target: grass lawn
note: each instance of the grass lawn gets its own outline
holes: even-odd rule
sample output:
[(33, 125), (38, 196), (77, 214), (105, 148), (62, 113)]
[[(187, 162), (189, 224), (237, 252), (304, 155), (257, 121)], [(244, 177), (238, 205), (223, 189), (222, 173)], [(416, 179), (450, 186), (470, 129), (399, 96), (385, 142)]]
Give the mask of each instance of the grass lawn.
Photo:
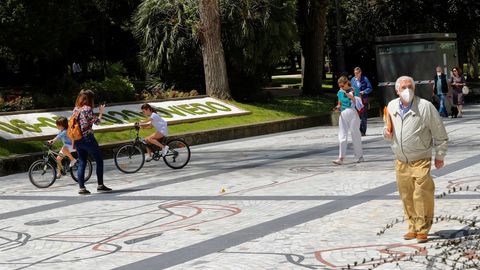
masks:
[[(201, 121), (192, 123), (177, 124), (169, 126), (169, 131), (170, 135), (181, 133), (207, 130), (211, 129), (258, 123), (292, 118), (300, 116), (311, 116), (321, 114), (319, 113), (330, 111), (334, 103), (326, 98), (296, 97), (283, 97), (277, 98), (269, 103), (252, 103), (248, 104), (236, 102), (231, 102), (235, 105), (252, 113), (248, 115), (228, 117)], [(0, 139), (0, 158), (14, 154), (22, 154), (42, 151), (43, 147), (42, 142), (11, 142)], [(131, 130), (111, 132), (100, 133), (98, 131), (95, 135), (100, 144), (128, 140), (133, 139), (135, 133)], [(142, 130), (140, 135), (144, 136), (153, 132), (153, 130)], [(58, 142), (57, 149), (62, 145)]]
[[(294, 88), (297, 88), (301, 86), (301, 74), (292, 74), (294, 75), (288, 74), (290, 75), (280, 75), (272, 76), (271, 86), (282, 86), (282, 85)], [(332, 87), (332, 74), (328, 73), (327, 75), (326, 73), (326, 79), (323, 80), (323, 83), (322, 88), (331, 89)]]

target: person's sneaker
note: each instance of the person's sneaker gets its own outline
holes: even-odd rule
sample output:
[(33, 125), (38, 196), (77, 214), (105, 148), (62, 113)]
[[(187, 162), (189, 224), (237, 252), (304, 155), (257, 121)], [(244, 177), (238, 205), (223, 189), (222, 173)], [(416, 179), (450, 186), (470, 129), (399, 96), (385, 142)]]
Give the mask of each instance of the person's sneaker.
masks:
[(75, 159), (71, 161), (69, 165), (70, 168), (74, 166), (77, 162), (77, 159)]
[(414, 232), (409, 232), (407, 233), (402, 237), (406, 240), (411, 240), (416, 238), (417, 236), (418, 235)]
[(87, 195), (91, 193), (85, 188), (81, 188), (78, 193), (78, 194), (83, 195)]
[(360, 157), (356, 162), (356, 163), (360, 163), (365, 161), (363, 157)]
[(97, 188), (97, 191), (104, 192), (112, 191), (112, 189), (107, 187), (108, 186), (103, 185), (99, 185)]
[(428, 235), (426, 234), (420, 234), (420, 233), (416, 235), (417, 243), (424, 243), (428, 241)]
[(343, 164), (343, 160), (341, 159), (336, 159), (338, 160), (333, 160), (332, 163), (338, 165), (342, 165)]
[(164, 145), (166, 146), (162, 149), (161, 153), (162, 157), (166, 157), (164, 156), (168, 153), (169, 147), (168, 145)]
[(149, 156), (144, 160), (147, 162), (151, 162), (153, 160), (153, 156)]
[(58, 179), (60, 179), (62, 176), (62, 174), (57, 174), (56, 177)]
[(362, 138), (364, 136), (366, 136), (366, 133), (361, 133)]

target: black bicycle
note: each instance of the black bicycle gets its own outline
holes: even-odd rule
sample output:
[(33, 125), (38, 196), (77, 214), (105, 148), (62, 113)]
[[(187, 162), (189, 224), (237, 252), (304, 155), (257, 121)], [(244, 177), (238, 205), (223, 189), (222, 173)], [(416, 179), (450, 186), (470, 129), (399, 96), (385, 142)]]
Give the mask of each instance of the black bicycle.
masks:
[[(51, 186), (57, 179), (57, 164), (56, 157), (61, 154), (52, 150), (52, 145), (47, 143), (44, 145), (47, 149), (42, 159), (36, 161), (32, 163), (29, 169), (29, 178), (31, 183), (35, 186), (39, 188), (46, 188)], [(61, 163), (62, 165), (60, 174), (65, 175), (69, 172), (74, 181), (78, 182), (77, 176), (78, 166), (78, 161), (74, 166), (70, 167), (70, 162), (68, 158), (64, 157)], [(89, 180), (92, 174), (92, 165), (91, 161), (87, 159), (86, 167), (85, 172), (85, 183)]]
[(117, 150), (114, 156), (115, 165), (122, 173), (134, 173), (140, 170), (144, 166), (145, 160), (145, 153), (148, 146), (152, 151), (152, 159), (156, 161), (163, 159), (166, 165), (173, 169), (180, 169), (186, 166), (190, 159), (191, 154), (189, 146), (186, 142), (181, 139), (168, 139), (164, 137), (161, 142), (163, 144), (168, 146), (168, 152), (162, 157), (161, 150), (158, 146), (146, 143), (143, 138), (139, 137), (140, 126), (137, 123), (135, 124), (136, 136), (132, 143), (124, 145)]

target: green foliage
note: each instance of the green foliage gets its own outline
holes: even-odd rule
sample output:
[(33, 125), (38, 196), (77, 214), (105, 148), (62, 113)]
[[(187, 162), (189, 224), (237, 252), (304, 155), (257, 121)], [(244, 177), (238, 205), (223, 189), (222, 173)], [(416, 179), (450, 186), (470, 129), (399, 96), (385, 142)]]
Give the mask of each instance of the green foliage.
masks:
[(167, 90), (164, 90), (159, 88), (155, 88), (149, 91), (146, 90), (142, 92), (142, 98), (145, 100), (167, 99), (176, 98), (193, 97), (198, 96), (198, 91), (196, 90), (192, 90), (188, 92), (185, 92), (171, 89)]
[[(296, 37), (294, 20), (295, 16), (295, 0), (250, 0), (246, 1), (220, 0), (220, 7), (222, 26), (222, 40), (229, 73), (230, 85), (238, 96), (249, 90), (257, 90), (267, 80), (282, 56), (286, 55)], [(142, 51), (141, 56), (149, 71), (158, 75), (167, 88), (173, 86), (179, 89), (184, 89), (185, 81), (196, 82), (190, 88), (204, 89), (202, 58), (198, 38), (198, 4), (196, 0), (165, 1), (161, 0), (145, 0), (139, 7), (134, 17), (134, 31), (141, 44)], [(187, 80), (184, 74), (188, 74)]]
[(222, 36), (228, 67), (232, 91), (235, 97), (248, 95), (247, 91), (258, 90), (263, 83), (270, 77), (282, 56), (287, 55), (293, 41), (297, 39), (295, 23), (296, 8), (294, 0), (249, 0), (245, 1), (221, 0)]
[(196, 0), (181, 0), (177, 1), (169, 0), (145, 0), (139, 6), (133, 17), (134, 26), (133, 29), (135, 35), (140, 43), (141, 49), (140, 57), (145, 66), (147, 71), (161, 78), (165, 88), (174, 87), (180, 89), (188, 89), (197, 88), (204, 89), (204, 80), (202, 58), (197, 37), (197, 33), (198, 13)]
[(69, 67), (74, 61), (84, 64), (99, 59), (103, 62), (125, 60), (132, 67), (136, 67), (131, 62), (132, 55), (135, 60), (139, 48), (135, 43), (129, 28), (131, 14), (141, 0), (126, 0), (122, 1), (106, 0), (87, 0), (83, 1), (71, 0), (44, 0), (40, 1), (6, 0), (0, 2), (0, 75), (3, 71), (8, 76), (1, 79), (7, 83), (27, 83), (42, 89), (46, 89), (46, 85), (55, 80), (60, 79), (69, 72)]
[(6, 101), (2, 98), (0, 98), (0, 110), (1, 112), (14, 111), (19, 111), (32, 109), (34, 108), (33, 104), (33, 100), (32, 97), (25, 97), (18, 96), (14, 97), (8, 101)]
[[(127, 70), (121, 62), (117, 62), (107, 65), (105, 69), (106, 74), (106, 78), (103, 80), (88, 80), (80, 85), (80, 89), (89, 89), (95, 92), (95, 98), (97, 101), (116, 102), (131, 101), (136, 99), (136, 92), (135, 88), (133, 84), (130, 80), (128, 76), (126, 76)], [(97, 69), (100, 67), (98, 65), (94, 65), (89, 68), (92, 69)]]
[(117, 75), (112, 77), (108, 77), (103, 81), (96, 81), (90, 80), (82, 84), (82, 89), (88, 89), (92, 90), (95, 94), (95, 98), (97, 101), (116, 102), (126, 101), (130, 100), (135, 100), (135, 96), (136, 92), (133, 86), (128, 77), (124, 77)]
[[(480, 2), (475, 0), (440, 0), (432, 1), (396, 0), (374, 1), (362, 0), (353, 2), (347, 1), (341, 1), (342, 5), (341, 16), (341, 33), (345, 48), (347, 65), (349, 71), (355, 66), (361, 65), (367, 75), (376, 73), (370, 68), (375, 66), (375, 53), (374, 49), (375, 37), (381, 36), (437, 32), (457, 33), (457, 37), (459, 53), (459, 62), (466, 61), (466, 51), (480, 35)], [(330, 49), (334, 49), (336, 44), (335, 33), (335, 16), (334, 11), (332, 7), (329, 12), (329, 22), (327, 38)], [(334, 51), (329, 54), (334, 55)]]

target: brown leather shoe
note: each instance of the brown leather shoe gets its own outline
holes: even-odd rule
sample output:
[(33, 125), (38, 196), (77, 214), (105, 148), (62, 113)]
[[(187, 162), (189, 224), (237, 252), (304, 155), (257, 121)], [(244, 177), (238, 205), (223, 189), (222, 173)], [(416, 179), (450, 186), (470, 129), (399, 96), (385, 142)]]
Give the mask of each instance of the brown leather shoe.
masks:
[(428, 241), (428, 235), (426, 234), (422, 234), (420, 233), (416, 235), (417, 243), (424, 243)]
[(418, 235), (414, 232), (409, 232), (402, 237), (406, 240), (411, 240), (416, 238), (417, 236)]

